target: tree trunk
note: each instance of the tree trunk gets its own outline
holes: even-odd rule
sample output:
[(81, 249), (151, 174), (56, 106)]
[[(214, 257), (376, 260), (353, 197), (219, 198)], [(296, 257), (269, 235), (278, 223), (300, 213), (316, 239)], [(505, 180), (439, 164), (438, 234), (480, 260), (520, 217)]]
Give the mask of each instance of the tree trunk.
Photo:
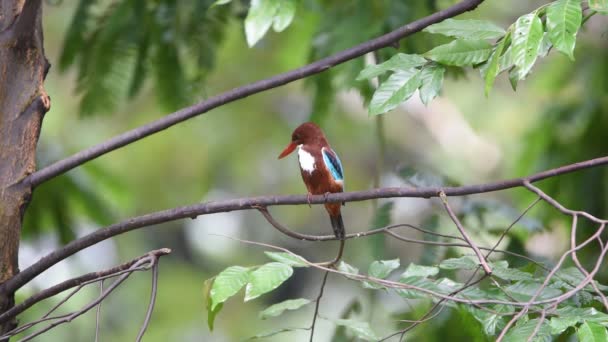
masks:
[[(43, 81), (50, 66), (44, 55), (41, 19), (42, 13), (41, 0), (0, 0), (0, 284), (18, 273), (18, 251), (24, 212), (29, 202), (32, 190), (30, 186), (21, 181), (35, 170), (35, 153), (43, 116), (50, 108), (50, 100), (43, 87)], [(14, 305), (14, 293), (0, 293), (0, 314)], [(0, 326), (0, 334), (9, 330), (16, 325), (16, 320)]]

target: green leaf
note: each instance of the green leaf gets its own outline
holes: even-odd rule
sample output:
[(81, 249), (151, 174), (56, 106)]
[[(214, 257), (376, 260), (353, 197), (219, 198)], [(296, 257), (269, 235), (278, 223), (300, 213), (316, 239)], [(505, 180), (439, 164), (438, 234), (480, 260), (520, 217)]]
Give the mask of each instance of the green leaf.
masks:
[(536, 331), (536, 327), (539, 323), (539, 318), (528, 321), (520, 324), (509, 330), (504, 339), (504, 342), (515, 342), (528, 341), (530, 336), (531, 336), (536, 332), (536, 333), (535, 338), (531, 341), (540, 341), (551, 340), (551, 330), (547, 321), (545, 320), (541, 323), (539, 329)]
[(333, 321), (336, 325), (343, 326), (350, 332), (358, 338), (368, 341), (377, 341), (381, 339), (379, 338), (371, 328), (368, 322), (364, 322), (347, 319), (341, 319)]
[(519, 78), (519, 72), (517, 67), (513, 66), (509, 71), (509, 81), (511, 86), (514, 91), (518, 90), (517, 89)]
[(419, 95), (422, 102), (426, 105), (432, 101), (439, 93), (441, 89), (444, 77), (445, 68), (439, 65), (433, 64), (425, 67), (421, 70), (420, 75), (422, 85), (421, 86), (419, 91)]
[(577, 336), (580, 342), (603, 342), (608, 341), (608, 335), (607, 331), (605, 327), (597, 323), (591, 322), (584, 322), (579, 328), (577, 332)]
[[(527, 301), (531, 299), (537, 292), (542, 285), (542, 284), (538, 282), (526, 281), (520, 281), (516, 283), (508, 286), (505, 289), (509, 294), (518, 300)], [(557, 289), (548, 287), (544, 287), (542, 291), (536, 298), (538, 300), (543, 300), (553, 298), (562, 294), (562, 291)]]
[(502, 329), (505, 325), (505, 317), (502, 313), (512, 313), (514, 309), (512, 306), (504, 305), (496, 305), (490, 309), (497, 313), (494, 313), (469, 307), (469, 309), (477, 320), (482, 323), (483, 328), (485, 333), (490, 336), (494, 335), (498, 329)]
[(295, 15), (296, 7), (296, 0), (280, 0), (280, 6), (277, 11), (274, 17), (273, 29), (277, 32), (281, 32), (287, 28), (291, 23)]
[(250, 276), (248, 268), (237, 266), (230, 266), (216, 276), (210, 291), (211, 305), (211, 309), (214, 310), (216, 306), (234, 295), (249, 281)]
[(280, 303), (274, 304), (260, 312), (259, 317), (263, 320), (271, 317), (275, 317), (280, 315), (286, 310), (296, 310), (310, 303), (310, 300), (302, 298), (294, 299), (286, 300)]
[(568, 328), (584, 321), (591, 322), (603, 325), (608, 325), (608, 315), (598, 311), (594, 308), (581, 308), (568, 306), (559, 309), (555, 311), (555, 317), (552, 316), (550, 324), (553, 334), (560, 334)]
[(500, 60), (505, 47), (505, 44), (507, 40), (507, 36), (497, 44), (497, 45), (489, 59), (486, 65), (484, 78), (485, 82), (485, 95), (488, 96), (490, 91), (493, 86), (495, 79), (499, 72)]
[(531, 69), (537, 59), (543, 36), (543, 24), (535, 12), (519, 17), (515, 24), (515, 29), (512, 38), (512, 51), (514, 64), (518, 67), (517, 72), (518, 81), (524, 79)]
[(467, 39), (492, 39), (501, 37), (505, 34), (505, 30), (491, 22), (482, 20), (467, 20), (447, 19), (439, 23), (427, 27), (423, 31), (436, 34), (440, 34), (451, 37)]
[(608, 0), (589, 0), (588, 3), (590, 9), (603, 14), (608, 14)]
[(351, 274), (355, 275), (359, 274), (359, 270), (343, 261), (340, 261), (339, 266), (338, 264), (337, 270), (343, 273)]
[(394, 73), (384, 82), (383, 82), (375, 92), (370, 103), (369, 110), (370, 114), (375, 115), (384, 113), (393, 109), (406, 100), (411, 97), (419, 86), (421, 82), (418, 69), (411, 69), (406, 71), (398, 71)]
[(471, 66), (486, 61), (492, 52), (493, 46), (488, 42), (484, 40), (465, 40), (459, 39), (453, 41), (450, 43), (438, 46), (424, 54), (424, 56), (430, 59), (443, 64), (455, 66)]
[(245, 20), (245, 31), (248, 44), (250, 47), (255, 45), (267, 32), (272, 25), (275, 31), (280, 32), (286, 28), (290, 24), (294, 17), (296, 5), (294, 0), (252, 0), (248, 14)]
[(266, 251), (265, 253), (269, 258), (287, 265), (293, 267), (308, 267), (308, 265), (303, 257), (283, 252), (270, 252)]
[(531, 274), (517, 269), (492, 265), (492, 275), (501, 279), (506, 280), (514, 281), (533, 280), (533, 276)]
[[(399, 259), (395, 259), (391, 260), (373, 261), (368, 270), (368, 275), (371, 277), (383, 279), (387, 277), (389, 274), (400, 266), (400, 262)], [(384, 287), (382, 286), (371, 282), (363, 281), (363, 288), (379, 289)]]
[(279, 286), (293, 274), (293, 268), (283, 263), (277, 262), (272, 262), (261, 266), (250, 274), (249, 281), (246, 287), (245, 302), (256, 298), (264, 294), (273, 290)]
[(439, 271), (439, 267), (429, 266), (419, 265), (412, 263), (410, 263), (407, 268), (405, 272), (403, 273), (401, 277), (404, 278), (417, 276), (421, 277), (425, 277), (436, 276)]
[[(417, 288), (421, 288), (439, 293), (442, 292), (440, 287), (433, 281), (427, 278), (417, 276), (407, 277), (402, 276), (399, 280), (400, 283), (406, 284)], [(402, 297), (408, 299), (416, 299), (425, 298), (429, 296), (427, 293), (419, 291), (415, 289), (397, 289), (396, 292)]]
[(400, 266), (400, 259), (391, 259), (393, 260), (388, 260), (374, 261), (370, 266), (368, 272), (369, 276), (377, 278), (382, 278), (382, 279), (386, 278), (389, 274)]
[(479, 265), (477, 261), (475, 261), (469, 256), (465, 256), (458, 258), (452, 258), (443, 260), (439, 265), (440, 268), (449, 270), (460, 269), (465, 269), (470, 270), (474, 269)]
[(580, 0), (557, 0), (550, 5), (547, 9), (547, 28), (550, 40), (556, 48), (574, 60), (573, 53), (576, 41), (576, 34), (582, 23), (582, 12)]
[(410, 54), (398, 53), (385, 62), (380, 64), (372, 64), (365, 67), (359, 74), (355, 80), (363, 80), (373, 78), (389, 71), (397, 71), (401, 70), (404, 71), (424, 65), (428, 61), (420, 55)]
[(212, 307), (212, 301), (210, 293), (215, 277), (207, 280), (203, 283), (203, 294), (205, 306), (207, 310), (207, 320), (208, 326), (210, 331), (213, 331), (215, 318), (219, 312), (223, 307), (223, 303), (220, 303), (213, 308)]

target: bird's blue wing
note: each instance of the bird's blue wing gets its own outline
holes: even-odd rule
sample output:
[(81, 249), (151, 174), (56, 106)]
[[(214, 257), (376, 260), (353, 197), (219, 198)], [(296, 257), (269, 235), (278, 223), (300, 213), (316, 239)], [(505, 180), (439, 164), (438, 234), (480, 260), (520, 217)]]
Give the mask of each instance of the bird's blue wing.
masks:
[(341, 163), (339, 158), (335, 152), (329, 148), (323, 147), (322, 152), (323, 160), (326, 166), (329, 170), (334, 180), (339, 181), (344, 181), (343, 170)]

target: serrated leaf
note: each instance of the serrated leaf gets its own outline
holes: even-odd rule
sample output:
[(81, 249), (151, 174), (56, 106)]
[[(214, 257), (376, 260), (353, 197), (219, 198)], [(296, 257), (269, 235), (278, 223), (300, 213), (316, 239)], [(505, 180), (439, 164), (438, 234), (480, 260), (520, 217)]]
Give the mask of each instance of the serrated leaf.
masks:
[(333, 321), (336, 325), (343, 326), (356, 337), (368, 341), (377, 341), (381, 339), (379, 338), (371, 328), (368, 322), (364, 322), (347, 319), (341, 319)]
[(293, 267), (307, 267), (309, 266), (306, 261), (303, 257), (283, 252), (271, 252), (266, 251), (264, 252), (269, 258), (287, 265)]
[(439, 268), (434, 266), (429, 266), (419, 265), (412, 263), (410, 263), (407, 268), (405, 272), (401, 276), (402, 278), (415, 277), (415, 276), (420, 277), (428, 277), (435, 276), (439, 273)]
[(423, 31), (436, 34), (440, 34), (451, 37), (467, 39), (492, 39), (501, 37), (505, 34), (505, 30), (491, 22), (482, 20), (470, 20), (447, 19), (439, 23), (427, 27)]
[(272, 262), (261, 266), (250, 274), (249, 281), (246, 287), (245, 301), (249, 301), (275, 289), (279, 286), (293, 274), (293, 268), (280, 262)]
[(574, 60), (573, 53), (576, 41), (576, 34), (582, 23), (582, 9), (580, 0), (557, 0), (548, 7), (546, 16), (547, 20), (547, 28), (550, 40), (556, 48)]
[[(440, 293), (441, 289), (435, 282), (427, 278), (418, 276), (406, 277), (401, 276), (398, 282), (405, 284), (418, 288), (420, 288)], [(402, 297), (408, 299), (416, 299), (425, 298), (429, 297), (429, 294), (419, 291), (415, 289), (397, 289), (396, 292)]]
[(493, 46), (488, 42), (484, 40), (468, 40), (458, 39), (447, 44), (441, 45), (425, 53), (424, 56), (432, 60), (443, 64), (455, 66), (471, 66), (486, 61), (492, 52)]
[(551, 340), (551, 330), (547, 321), (546, 320), (540, 323), (540, 327), (536, 329), (539, 322), (539, 318), (533, 319), (521, 324), (517, 325), (509, 330), (504, 339), (504, 342), (514, 342), (529, 341), (530, 336), (536, 333), (534, 339), (531, 341), (540, 341)]
[(310, 300), (302, 298), (294, 299), (286, 300), (280, 303), (275, 304), (270, 306), (259, 313), (259, 317), (263, 320), (271, 317), (275, 317), (280, 315), (286, 310), (296, 310), (310, 303)]
[(385, 62), (380, 64), (374, 64), (366, 66), (359, 74), (355, 80), (363, 80), (373, 78), (389, 71), (407, 70), (424, 65), (428, 61), (420, 55), (410, 54), (398, 53)]
[(211, 305), (211, 310), (214, 310), (216, 306), (236, 294), (249, 280), (249, 269), (241, 266), (230, 266), (216, 276), (210, 291)]
[(608, 333), (605, 327), (599, 324), (592, 322), (584, 322), (579, 328), (577, 332), (577, 336), (580, 342), (603, 342), (608, 341)]
[(589, 0), (588, 3), (590, 9), (597, 12), (604, 14), (608, 14), (608, 0)]
[(276, 32), (281, 32), (289, 26), (293, 20), (295, 15), (296, 7), (296, 0), (280, 0), (280, 6), (277, 11), (274, 17), (274, 21), (273, 28)]
[(445, 68), (439, 65), (434, 64), (424, 67), (421, 71), (420, 76), (421, 80), (421, 84), (419, 91), (419, 95), (422, 102), (427, 105), (438, 95), (443, 83), (444, 78)]
[(524, 79), (531, 69), (535, 62), (538, 56), (538, 52), (540, 48), (544, 32), (542, 22), (535, 12), (519, 17), (516, 22), (514, 32), (512, 36), (512, 46), (513, 62), (517, 67), (517, 79), (520, 80)]
[(440, 268), (450, 270), (458, 269), (462, 269), (471, 270), (476, 268), (480, 264), (468, 256), (464, 256), (459, 258), (451, 258), (443, 260), (439, 265)]
[(420, 85), (419, 69), (411, 69), (406, 71), (398, 71), (394, 73), (384, 82), (375, 91), (369, 106), (369, 111), (371, 115), (375, 115), (384, 113), (393, 109), (411, 97)]
[(492, 54), (488, 60), (486, 64), (484, 79), (485, 83), (485, 95), (488, 96), (491, 89), (494, 83), (495, 79), (499, 72), (500, 62), (502, 54), (504, 50), (507, 37), (504, 37), (497, 45)]

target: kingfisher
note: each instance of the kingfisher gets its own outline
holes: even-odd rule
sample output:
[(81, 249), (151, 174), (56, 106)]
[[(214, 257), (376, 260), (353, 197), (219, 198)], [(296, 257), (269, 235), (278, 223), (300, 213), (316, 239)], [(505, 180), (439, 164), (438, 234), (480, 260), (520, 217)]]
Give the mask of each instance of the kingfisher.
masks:
[[(344, 188), (344, 177), (343, 170), (340, 159), (330, 146), (322, 130), (315, 124), (311, 122), (307, 122), (302, 124), (293, 131), (289, 145), (285, 148), (278, 158), (283, 158), (297, 149), (298, 158), (300, 167), (301, 175), (308, 191), (309, 201), (311, 195), (316, 195), (343, 192)], [(325, 208), (329, 214), (334, 234), (341, 242), (340, 250), (336, 262), (341, 257), (345, 234), (345, 230), (341, 214), (341, 203), (325, 203)]]

